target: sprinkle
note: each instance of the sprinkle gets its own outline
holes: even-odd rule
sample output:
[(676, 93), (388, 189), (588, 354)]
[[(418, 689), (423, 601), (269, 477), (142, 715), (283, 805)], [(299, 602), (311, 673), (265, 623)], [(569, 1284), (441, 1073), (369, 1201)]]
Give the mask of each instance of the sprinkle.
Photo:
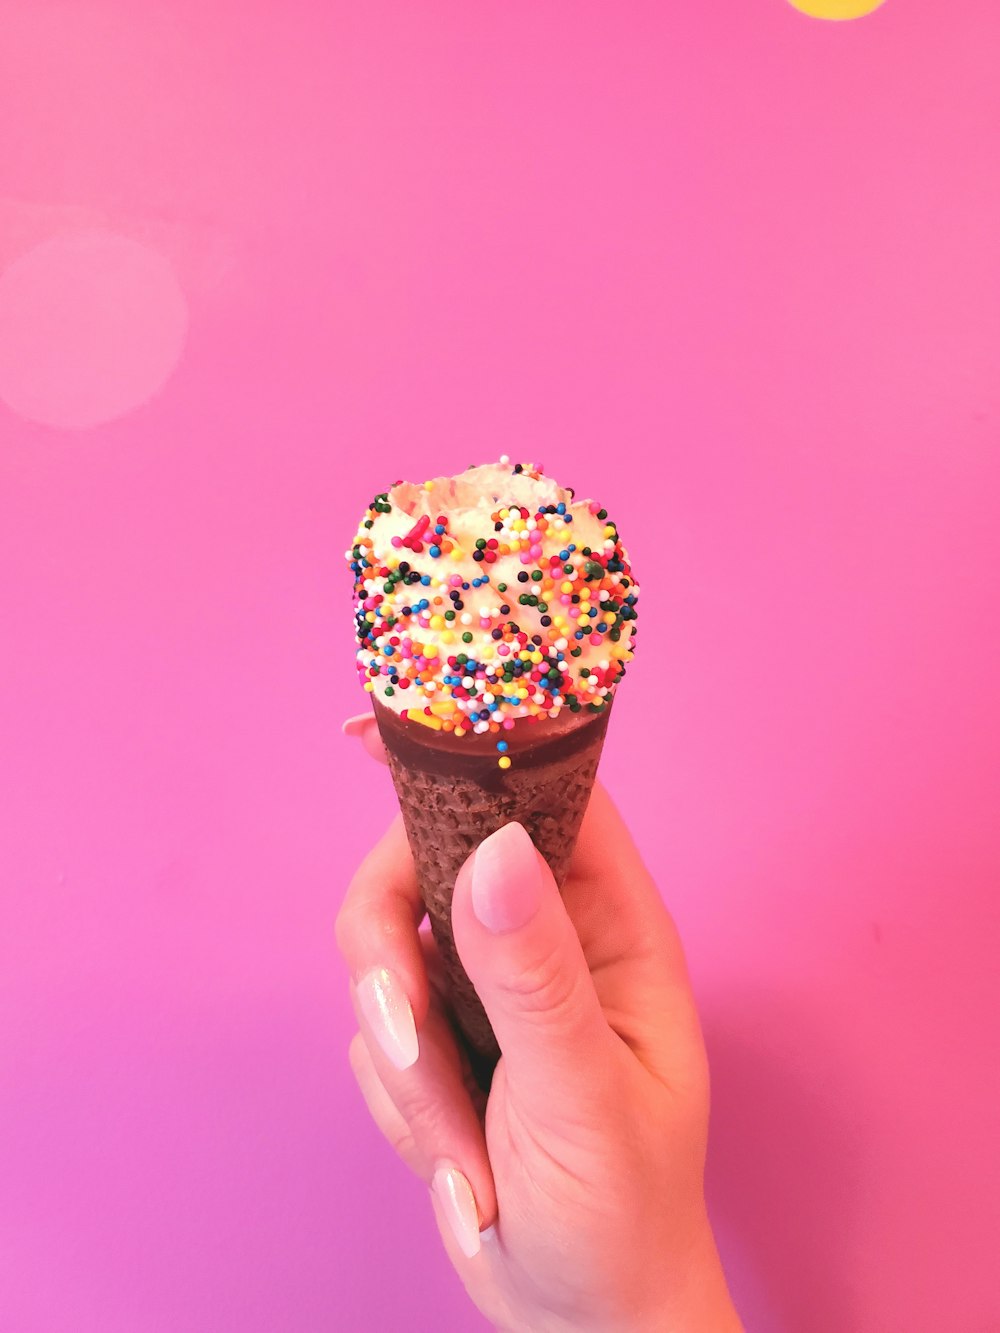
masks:
[(442, 726), (441, 720), (437, 717), (418, 709), (407, 709), (404, 714), (407, 720), (413, 721), (434, 730), (440, 730)]
[(506, 769), (510, 767), (512, 762), (510, 756), (504, 755), (498, 759), (498, 766), (502, 769)]
[[(444, 514), (418, 516), (403, 536), (385, 534), (378, 525), (382, 515), (398, 512), (386, 490), (370, 504), (346, 558), (354, 579), (359, 679), (369, 693), (378, 686), (386, 700), (405, 692), (415, 705), (402, 713), (419, 724), (460, 737), (492, 732), (503, 736), (517, 724), (556, 718), (564, 708), (573, 713), (603, 710), (634, 653), (636, 589), (617, 529), (597, 503), (571, 501), (514, 503), (499, 496), (479, 527), (460, 529), (461, 547)], [(591, 547), (569, 542), (570, 523), (581, 515), (601, 525)], [(516, 604), (508, 589), (514, 581), (492, 584), (492, 565), (505, 559), (520, 567)], [(544, 475), (536, 464), (509, 464), (513, 475), (537, 481)], [(455, 567), (472, 555), (475, 568), (466, 577)], [(477, 590), (488, 583), (498, 594), (480, 599)], [(498, 753), (509, 764), (505, 741), (497, 741)], [(425, 568), (414, 568), (417, 556), (426, 561)]]

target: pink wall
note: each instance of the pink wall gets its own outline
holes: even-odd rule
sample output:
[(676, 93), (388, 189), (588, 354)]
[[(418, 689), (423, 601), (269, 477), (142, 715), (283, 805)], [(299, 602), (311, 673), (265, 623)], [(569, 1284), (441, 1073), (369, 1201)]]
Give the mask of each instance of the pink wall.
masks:
[(0, 1301), (8, 1333), (206, 1333), (479, 1327), (440, 1255), (424, 1193), (391, 1161), (361, 1109), (344, 1058), (352, 1026), (330, 927), (347, 876), (391, 812), (390, 785), (339, 736), (339, 720), (361, 704), (352, 671), (345, 547), (363, 503), (387, 482), (519, 452), (603, 499), (622, 526), (643, 584), (639, 658), (619, 701), (605, 769), (687, 939), (715, 1065), (711, 1198), (736, 1295), (753, 1330), (822, 1333), (998, 1329), (998, 909), (998, 459), (1000, 15), (990, 1), (891, 0), (859, 22), (823, 23), (778, 0), (714, 4), (246, 3), (5, 2), (0, 7)]

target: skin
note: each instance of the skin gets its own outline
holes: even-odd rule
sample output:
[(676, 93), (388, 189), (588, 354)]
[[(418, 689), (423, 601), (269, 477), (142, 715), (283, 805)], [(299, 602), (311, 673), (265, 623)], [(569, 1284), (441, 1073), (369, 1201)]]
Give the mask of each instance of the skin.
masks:
[[(648, 1330), (719, 1333), (742, 1329), (729, 1295), (705, 1206), (703, 1182), (709, 1107), (709, 1076), (704, 1045), (679, 936), (609, 795), (595, 788), (563, 894), (520, 826), (507, 826), (474, 853), (459, 874), (452, 908), (456, 943), (503, 1050), (487, 1101), (474, 1086), (443, 995), (433, 941), (421, 925), (423, 911), (402, 824), (398, 817), (358, 869), (337, 920), (338, 942), (354, 984), (373, 968), (389, 968), (410, 1001), (418, 1033), (420, 1057), (405, 1070), (394, 1067), (358, 1008), (360, 1029), (349, 1050), (352, 1068), (374, 1121), (403, 1161), (429, 1185), (442, 1162), (458, 1168), (472, 1185), (481, 1233), (481, 1249), (471, 1258), (462, 1252), (439, 1198), (432, 1194), (442, 1241), (474, 1304), (498, 1329), (553, 1333), (643, 1333)], [(367, 716), (344, 725), (375, 758), (384, 758), (373, 722)]]

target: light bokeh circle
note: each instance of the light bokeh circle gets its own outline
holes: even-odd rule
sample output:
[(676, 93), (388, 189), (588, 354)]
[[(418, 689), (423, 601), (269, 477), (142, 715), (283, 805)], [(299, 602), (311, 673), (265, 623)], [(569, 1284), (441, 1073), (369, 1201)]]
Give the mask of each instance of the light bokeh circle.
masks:
[(188, 307), (170, 262), (154, 248), (109, 230), (92, 229), (47, 239), (20, 255), (0, 275), (0, 398), (14, 412), (33, 421), (66, 429), (86, 429), (118, 418), (147, 402), (168, 381), (182, 354), (188, 327)]
[(886, 0), (789, 0), (790, 4), (799, 11), (811, 17), (830, 20), (848, 20), (864, 17), (882, 6)]

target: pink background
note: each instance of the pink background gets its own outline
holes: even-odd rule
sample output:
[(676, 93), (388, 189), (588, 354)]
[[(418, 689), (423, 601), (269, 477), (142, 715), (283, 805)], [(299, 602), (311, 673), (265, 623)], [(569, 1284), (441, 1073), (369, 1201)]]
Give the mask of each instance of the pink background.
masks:
[(998, 830), (1000, 191), (1000, 12), (992, 0), (893, 0), (857, 23), (820, 23), (775, 0), (715, 4), (251, 3), (4, 2), (0, 7), (0, 1300), (4, 1333), (204, 1333), (481, 1327), (441, 1255), (424, 1192), (389, 1156), (360, 1106), (344, 1057), (353, 1026), (330, 927), (347, 878), (393, 807), (388, 781), (339, 736), (340, 719), (364, 705), (353, 677), (345, 549), (363, 505), (384, 484), (514, 453), (603, 500), (621, 525), (643, 585), (638, 658), (619, 703), (604, 768), (686, 937), (714, 1064), (711, 1200), (734, 1291), (751, 1329), (818, 1333), (998, 1329)]

